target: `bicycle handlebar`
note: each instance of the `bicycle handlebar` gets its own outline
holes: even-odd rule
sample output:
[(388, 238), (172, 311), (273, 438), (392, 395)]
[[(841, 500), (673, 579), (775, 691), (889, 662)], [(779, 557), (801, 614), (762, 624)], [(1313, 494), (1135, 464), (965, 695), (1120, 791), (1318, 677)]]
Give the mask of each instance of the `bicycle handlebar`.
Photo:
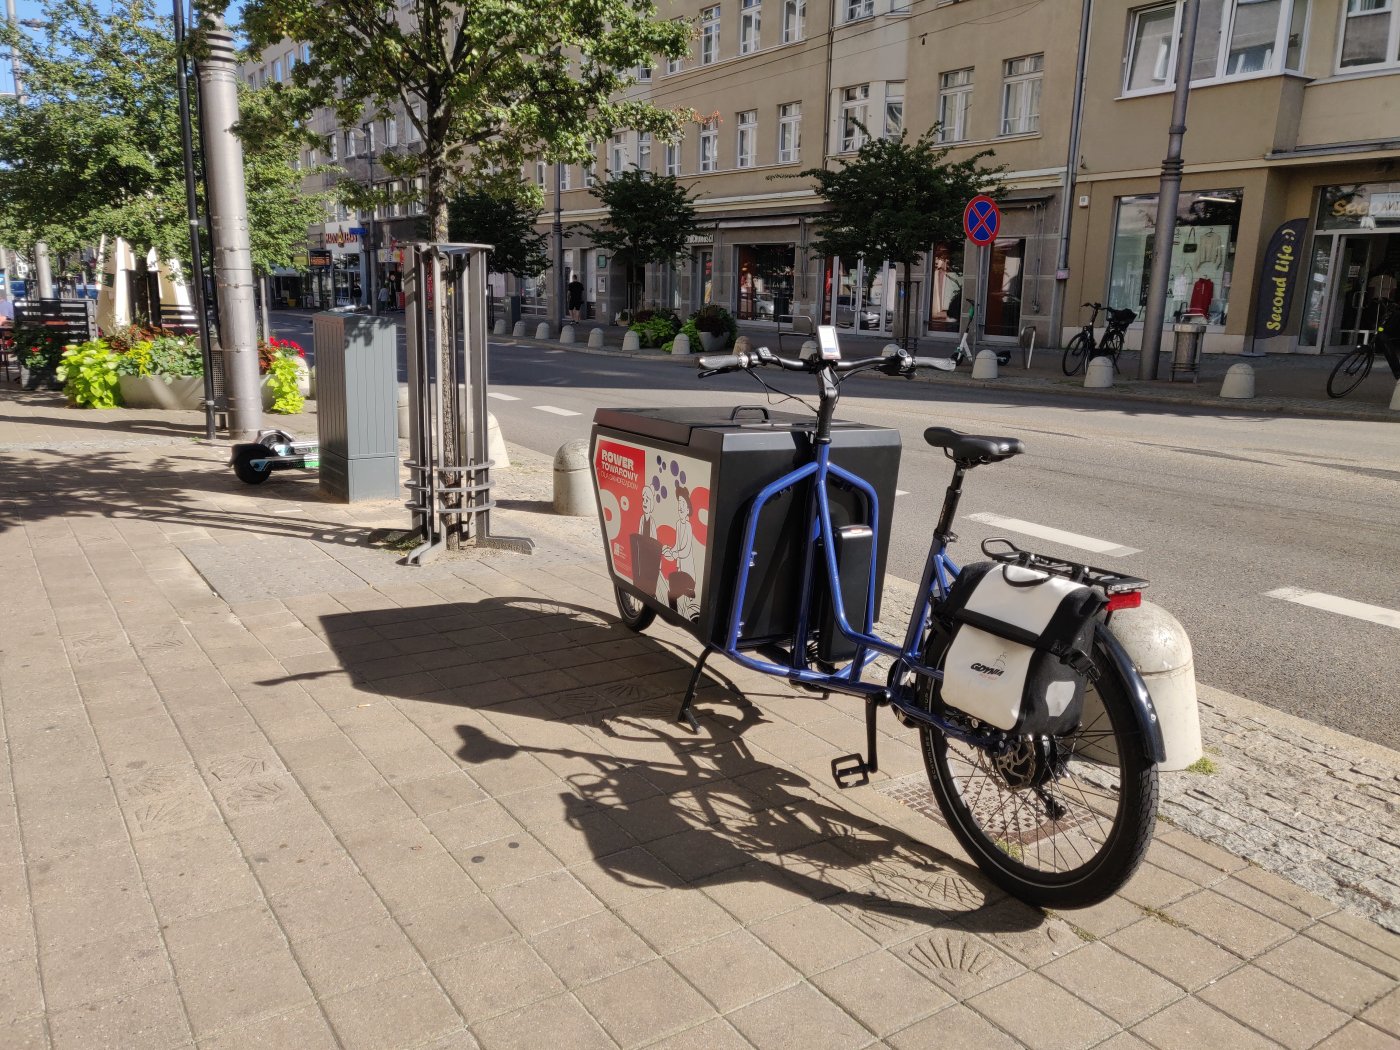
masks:
[(838, 373), (847, 374), (863, 369), (879, 368), (891, 375), (910, 375), (916, 369), (922, 367), (947, 371), (956, 368), (955, 363), (949, 359), (912, 356), (902, 349), (894, 348), (895, 352), (887, 352), (877, 357), (846, 361), (827, 362), (818, 357), (806, 359), (787, 359), (774, 354), (764, 346), (752, 351), (723, 355), (709, 355), (698, 358), (697, 362), (700, 378), (741, 370), (748, 370), (759, 365), (774, 365), (790, 371), (817, 373), (829, 365)]

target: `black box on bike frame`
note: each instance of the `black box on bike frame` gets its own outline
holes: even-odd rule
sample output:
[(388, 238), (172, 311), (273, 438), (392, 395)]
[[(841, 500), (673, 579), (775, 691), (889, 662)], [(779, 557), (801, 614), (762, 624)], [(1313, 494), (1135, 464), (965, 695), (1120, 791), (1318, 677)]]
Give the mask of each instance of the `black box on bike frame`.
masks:
[[(704, 643), (720, 646), (726, 641), (747, 517), (752, 501), (768, 484), (812, 459), (813, 418), (747, 406), (738, 408), (597, 409), (589, 457), (612, 580), (670, 622), (683, 626)], [(743, 616), (742, 647), (791, 642), (795, 633), (800, 602), (802, 537), (811, 484), (805, 481), (772, 499), (760, 516)], [(878, 495), (877, 616), (883, 582), (901, 448), (898, 430), (837, 420), (833, 425), (831, 461), (870, 482)], [(868, 524), (862, 495), (837, 483), (828, 488), (834, 528)], [(868, 573), (843, 568), (841, 576), (862, 591), (843, 601), (849, 614), (860, 608)], [(825, 573), (819, 570), (809, 622), (815, 630), (823, 620)], [(845, 649), (823, 638), (823, 653), (838, 657)], [(868, 559), (869, 545), (851, 545)]]

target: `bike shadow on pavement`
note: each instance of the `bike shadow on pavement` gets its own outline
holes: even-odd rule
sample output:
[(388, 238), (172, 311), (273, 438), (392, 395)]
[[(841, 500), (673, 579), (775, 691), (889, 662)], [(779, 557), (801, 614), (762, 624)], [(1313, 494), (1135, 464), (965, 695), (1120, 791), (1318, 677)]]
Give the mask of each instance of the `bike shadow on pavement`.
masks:
[[(1046, 914), (1007, 898), (965, 860), (880, 823), (860, 804), (861, 789), (840, 795), (749, 740), (769, 731), (781, 735), (791, 724), (773, 712), (808, 704), (813, 718), (831, 717), (823, 700), (761, 685), (743, 693), (720, 670), (708, 675), (698, 695), (699, 734), (674, 722), (694, 657), (657, 637), (634, 634), (595, 610), (559, 601), (499, 596), (488, 599), (321, 615), (319, 630), (358, 689), (383, 695), (459, 763), (459, 767), (567, 864), (592, 863), (619, 883), (703, 891), (723, 905), (734, 901), (736, 914), (787, 897), (789, 907), (819, 900), (839, 909), (858, 929), (887, 944), (930, 926), (999, 933), (1038, 929)], [(522, 818), (519, 793), (529, 790), (537, 804)]]

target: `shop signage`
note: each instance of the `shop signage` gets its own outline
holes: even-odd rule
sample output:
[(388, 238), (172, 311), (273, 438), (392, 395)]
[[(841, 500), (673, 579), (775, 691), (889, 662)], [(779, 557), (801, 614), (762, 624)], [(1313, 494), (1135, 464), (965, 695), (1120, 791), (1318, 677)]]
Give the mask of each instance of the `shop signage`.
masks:
[(1323, 186), (1319, 211), (1319, 228), (1325, 230), (1345, 230), (1392, 229), (1400, 225), (1400, 182)]
[(329, 250), (321, 249), (310, 249), (309, 256), (310, 267), (314, 269), (325, 269), (332, 267), (332, 255)]
[(1298, 283), (1297, 276), (1303, 260), (1302, 244), (1308, 219), (1300, 218), (1284, 222), (1274, 233), (1263, 256), (1257, 302), (1254, 330), (1256, 338), (1269, 338), (1283, 334), (1288, 321), (1291, 300)]
[(323, 245), (327, 248), (342, 248), (348, 245), (357, 245), (364, 230), (357, 228), (342, 228), (338, 229), (326, 229), (322, 235)]

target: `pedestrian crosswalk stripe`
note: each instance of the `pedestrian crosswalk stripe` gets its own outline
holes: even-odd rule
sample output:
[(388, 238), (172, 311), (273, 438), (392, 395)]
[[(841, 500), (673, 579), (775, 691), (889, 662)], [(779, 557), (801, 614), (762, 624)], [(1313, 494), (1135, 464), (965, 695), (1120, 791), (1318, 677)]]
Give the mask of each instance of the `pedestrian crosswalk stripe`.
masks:
[(1022, 520), (986, 513), (976, 513), (968, 516), (972, 520), (985, 524), (1108, 556), (1120, 557), (1140, 553), (1139, 549), (1124, 546), (1107, 541)]
[(518, 397), (511, 395), (498, 392), (488, 392), (488, 397), (504, 401), (516, 401), (520, 400)]
[(555, 415), (568, 417), (581, 415), (575, 411), (569, 410), (547, 405), (534, 406), (536, 410)]
[(1400, 629), (1400, 611), (1394, 610), (1324, 593), (1292, 587), (1285, 587), (1266, 592), (1267, 596), (1393, 628)]

